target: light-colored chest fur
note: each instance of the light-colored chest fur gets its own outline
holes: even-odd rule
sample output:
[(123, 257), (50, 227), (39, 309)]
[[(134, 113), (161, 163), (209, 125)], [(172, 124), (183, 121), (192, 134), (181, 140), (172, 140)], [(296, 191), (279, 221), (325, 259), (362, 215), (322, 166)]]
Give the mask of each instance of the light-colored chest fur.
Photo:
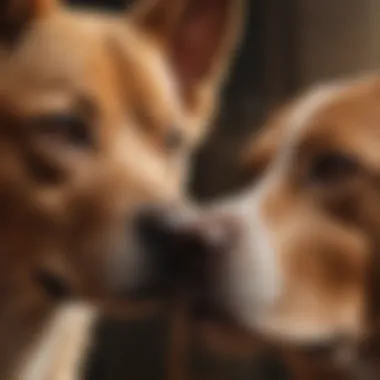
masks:
[(48, 323), (34, 343), (22, 359), (21, 363), (14, 376), (9, 380), (74, 380), (78, 379), (83, 368), (83, 353), (87, 350), (90, 343), (91, 332), (96, 318), (96, 311), (90, 306), (82, 304), (68, 304), (58, 308), (52, 315)]

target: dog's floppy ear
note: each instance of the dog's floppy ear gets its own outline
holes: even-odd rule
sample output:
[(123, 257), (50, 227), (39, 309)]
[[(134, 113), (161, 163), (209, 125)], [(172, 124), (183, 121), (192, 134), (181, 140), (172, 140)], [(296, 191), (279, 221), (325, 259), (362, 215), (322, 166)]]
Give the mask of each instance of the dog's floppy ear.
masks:
[(55, 7), (58, 0), (0, 0), (0, 40), (4, 43), (13, 43), (20, 35), (26, 25), (34, 18), (42, 17), (50, 12)]
[(210, 83), (214, 86), (219, 84), (235, 49), (242, 29), (243, 22), (242, 17), (245, 0), (139, 0), (135, 8), (132, 12), (132, 17), (139, 26), (163, 43), (178, 75), (181, 84), (186, 94), (192, 97), (192, 91), (198, 87)]

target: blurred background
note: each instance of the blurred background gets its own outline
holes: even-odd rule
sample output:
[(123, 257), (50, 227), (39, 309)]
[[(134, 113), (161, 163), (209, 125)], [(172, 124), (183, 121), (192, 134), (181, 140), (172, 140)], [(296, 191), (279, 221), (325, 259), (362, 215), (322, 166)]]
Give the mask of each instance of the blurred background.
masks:
[[(223, 104), (212, 135), (196, 155), (195, 159), (190, 191), (197, 199), (206, 200), (228, 193), (240, 185), (239, 164), (239, 153), (248, 136), (258, 129), (268, 112), (302, 89), (318, 82), (378, 68), (380, 61), (380, 0), (250, 0), (249, 19), (245, 38), (224, 91)], [(164, 379), (167, 352), (161, 342), (165, 341), (170, 323), (165, 315), (153, 321), (142, 321), (126, 324), (107, 321), (99, 327), (98, 336), (99, 342), (90, 366), (89, 380), (107, 379), (114, 380), (129, 378), (136, 379)], [(239, 363), (214, 357), (199, 346), (194, 349), (192, 379), (287, 379), (280, 364), (272, 359), (248, 360)], [(111, 9), (125, 9), (126, 0), (70, 0), (75, 5), (91, 5)]]

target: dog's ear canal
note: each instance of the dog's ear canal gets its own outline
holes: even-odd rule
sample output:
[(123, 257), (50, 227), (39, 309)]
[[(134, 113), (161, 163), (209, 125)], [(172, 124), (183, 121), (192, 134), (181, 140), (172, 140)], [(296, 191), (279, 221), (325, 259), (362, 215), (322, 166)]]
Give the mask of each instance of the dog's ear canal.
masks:
[(30, 22), (31, 21), (36, 18), (43, 17), (48, 14), (56, 7), (58, 0), (0, 0), (0, 43), (11, 45), (17, 42), (18, 38), (22, 35), (22, 33)]
[(158, 39), (166, 48), (185, 92), (190, 92), (197, 88), (203, 87), (204, 84), (210, 84), (214, 87), (219, 84), (232, 57), (242, 30), (245, 0), (138, 0), (136, 5), (131, 14), (139, 25), (154, 37)]

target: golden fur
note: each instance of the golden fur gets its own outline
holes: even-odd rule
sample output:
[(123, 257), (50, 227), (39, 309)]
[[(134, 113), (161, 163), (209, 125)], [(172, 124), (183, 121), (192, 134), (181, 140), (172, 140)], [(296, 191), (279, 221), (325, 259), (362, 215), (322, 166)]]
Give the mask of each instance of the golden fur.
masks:
[[(139, 208), (153, 203), (174, 202), (183, 197), (190, 154), (205, 136), (218, 102), (219, 90), (240, 33), (242, 1), (201, 1), (141, 0), (129, 14), (104, 14), (71, 9), (54, 0), (6, 0), (0, 4), (0, 243), (0, 335), (0, 379), (24, 379), (32, 380), (77, 379), (80, 375), (80, 363), (92, 323), (101, 304), (119, 303), (118, 291), (128, 289), (136, 279), (138, 257), (128, 258), (135, 247), (132, 225)], [(41, 282), (59, 292), (64, 291), (76, 300), (74, 304), (62, 302), (46, 293)], [(58, 333), (63, 316), (68, 316), (65, 333)], [(50, 352), (44, 363), (44, 352)], [(77, 307), (77, 300), (85, 303)]]

